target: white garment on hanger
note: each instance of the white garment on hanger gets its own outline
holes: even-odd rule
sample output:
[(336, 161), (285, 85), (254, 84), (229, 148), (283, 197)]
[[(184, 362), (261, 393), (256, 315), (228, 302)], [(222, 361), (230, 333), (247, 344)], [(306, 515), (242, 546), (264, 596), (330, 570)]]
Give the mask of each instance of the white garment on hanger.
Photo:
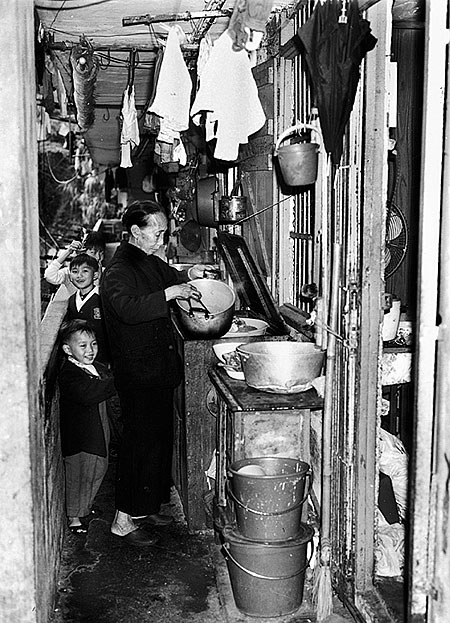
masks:
[(258, 96), (258, 90), (251, 69), (249, 57), (246, 50), (232, 51), (232, 40), (226, 30), (214, 44), (208, 61), (202, 72), (199, 89), (190, 113), (195, 124), (200, 125), (202, 112), (206, 112), (206, 140), (217, 138), (214, 154), (215, 158), (232, 161), (237, 159), (240, 144), (248, 143), (248, 137), (257, 131), (264, 125), (266, 118)]
[(120, 167), (125, 168), (129, 168), (133, 166), (131, 160), (131, 149), (140, 144), (139, 129), (135, 105), (134, 86), (126, 87), (123, 97), (122, 118), (121, 143), (121, 158)]
[(156, 90), (155, 99), (147, 111), (153, 113), (165, 119), (166, 124), (174, 130), (180, 132), (189, 128), (189, 111), (192, 86), (192, 80), (183, 57), (178, 34), (179, 26), (175, 26), (170, 29), (159, 74)]

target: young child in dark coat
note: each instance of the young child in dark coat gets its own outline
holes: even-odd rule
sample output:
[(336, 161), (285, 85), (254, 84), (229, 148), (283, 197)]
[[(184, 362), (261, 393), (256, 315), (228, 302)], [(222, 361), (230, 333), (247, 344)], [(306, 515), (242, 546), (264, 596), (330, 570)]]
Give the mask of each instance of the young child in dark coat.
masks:
[(95, 283), (99, 274), (99, 265), (96, 259), (85, 253), (80, 253), (71, 259), (69, 266), (69, 277), (71, 282), (78, 290), (70, 296), (68, 302), (68, 307), (66, 319), (71, 320), (78, 318), (87, 320), (93, 329), (97, 338), (98, 350), (97, 360), (102, 363), (109, 364), (109, 352), (104, 324), (102, 309), (98, 286)]
[(87, 528), (80, 519), (91, 514), (93, 501), (107, 471), (108, 461), (109, 427), (105, 401), (116, 393), (113, 380), (106, 366), (95, 361), (98, 349), (95, 333), (86, 320), (77, 319), (63, 323), (60, 330), (60, 338), (63, 351), (67, 357), (63, 364), (59, 374), (61, 443), (65, 469), (66, 497), (66, 510), (70, 530), (76, 534), (87, 533)]

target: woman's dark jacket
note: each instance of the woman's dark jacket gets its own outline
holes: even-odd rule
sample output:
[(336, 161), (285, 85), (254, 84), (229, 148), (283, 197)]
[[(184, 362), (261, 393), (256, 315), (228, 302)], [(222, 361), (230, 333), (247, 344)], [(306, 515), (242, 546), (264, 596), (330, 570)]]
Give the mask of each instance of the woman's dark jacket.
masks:
[(113, 364), (114, 376), (117, 384), (166, 387), (175, 387), (180, 383), (182, 376), (180, 360), (177, 354), (170, 316), (170, 308), (164, 293), (165, 288), (186, 281), (185, 276), (156, 256), (146, 254), (136, 246), (123, 240), (103, 274), (100, 289), (105, 321)]
[(59, 374), (60, 406), (60, 418), (62, 453), (64, 457), (84, 452), (105, 457), (107, 453), (104, 434), (99, 412), (99, 404), (116, 394), (113, 378), (109, 374), (105, 365), (98, 363), (94, 364), (101, 377), (97, 377), (68, 360), (65, 360)]

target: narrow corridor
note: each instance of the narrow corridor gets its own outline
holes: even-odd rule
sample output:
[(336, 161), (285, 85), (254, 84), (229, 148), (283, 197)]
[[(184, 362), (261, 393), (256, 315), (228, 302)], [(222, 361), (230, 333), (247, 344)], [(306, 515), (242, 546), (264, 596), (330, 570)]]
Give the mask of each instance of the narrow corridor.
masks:
[[(113, 460), (97, 497), (95, 506), (101, 510), (102, 514), (90, 520), (88, 532), (85, 536), (67, 533), (58, 588), (58, 601), (51, 623), (272, 623), (305, 623), (315, 621), (315, 613), (310, 601), (311, 576), (307, 571), (303, 602), (298, 611), (291, 615), (273, 618), (248, 617), (236, 609), (226, 564), (212, 529), (189, 535), (178, 495), (174, 487), (170, 505), (163, 509), (165, 513), (174, 515), (175, 523), (165, 528), (145, 528), (161, 538), (154, 546), (140, 548), (129, 546), (110, 533), (110, 526), (114, 513), (113, 504), (115, 461)], [(335, 600), (334, 613), (326, 623), (344, 623), (352, 620), (342, 607), (339, 601)]]

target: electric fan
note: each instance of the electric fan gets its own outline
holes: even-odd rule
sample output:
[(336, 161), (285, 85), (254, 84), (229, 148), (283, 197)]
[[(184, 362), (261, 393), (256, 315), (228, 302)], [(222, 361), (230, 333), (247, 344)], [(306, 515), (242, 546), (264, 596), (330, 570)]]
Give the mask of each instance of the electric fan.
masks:
[(407, 223), (404, 215), (400, 209), (393, 203), (389, 203), (387, 208), (386, 223), (385, 256), (385, 279), (389, 278), (400, 266), (406, 255), (408, 244), (408, 232)]

